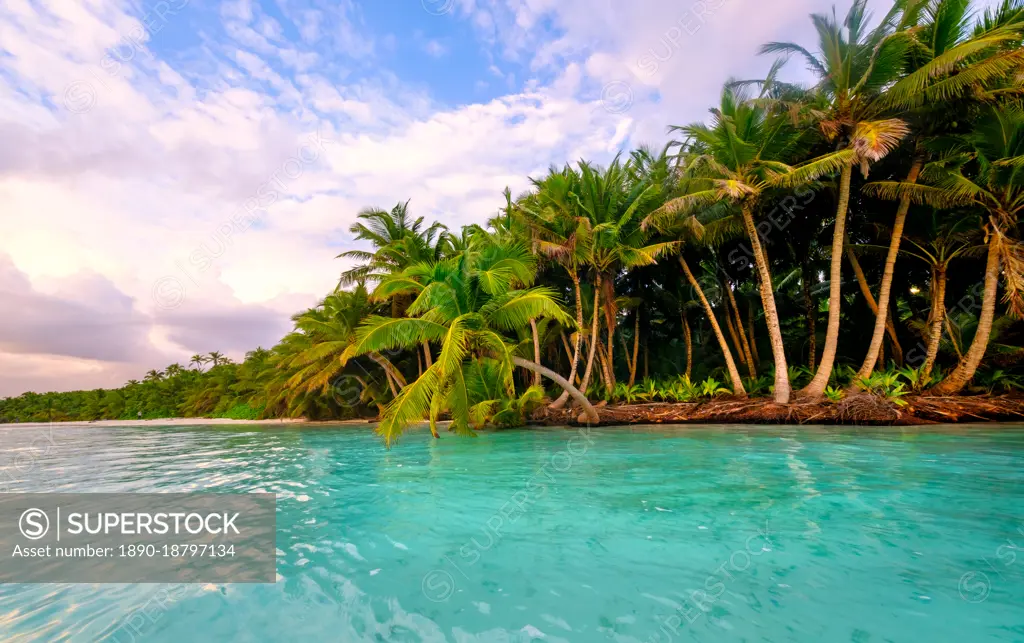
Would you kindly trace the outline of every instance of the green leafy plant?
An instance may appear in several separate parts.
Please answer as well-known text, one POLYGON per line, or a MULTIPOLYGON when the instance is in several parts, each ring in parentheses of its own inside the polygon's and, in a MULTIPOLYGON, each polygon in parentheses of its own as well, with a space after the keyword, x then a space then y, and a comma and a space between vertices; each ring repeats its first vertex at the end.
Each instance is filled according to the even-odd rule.
POLYGON ((859 387, 874 394, 881 396, 894 403, 901 406, 906 405, 906 401, 900 399, 910 392, 906 387, 906 383, 900 380, 900 373, 896 372, 877 372, 866 378, 860 378, 856 381, 859 387))
POLYGON ((829 386, 825 389, 824 394, 827 400, 832 403, 837 403, 843 399, 844 395, 843 390, 840 388, 829 386))
POLYGON ((729 393, 731 391, 728 388, 724 387, 722 382, 712 377, 709 377, 700 384, 700 397, 713 398, 720 395, 729 393))
POLYGON ((1002 369, 997 368, 978 373, 974 379, 975 384, 971 389, 981 392, 995 393, 996 392, 1006 393, 1016 391, 1024 390, 1024 377, 1019 376, 1008 373, 1002 369))

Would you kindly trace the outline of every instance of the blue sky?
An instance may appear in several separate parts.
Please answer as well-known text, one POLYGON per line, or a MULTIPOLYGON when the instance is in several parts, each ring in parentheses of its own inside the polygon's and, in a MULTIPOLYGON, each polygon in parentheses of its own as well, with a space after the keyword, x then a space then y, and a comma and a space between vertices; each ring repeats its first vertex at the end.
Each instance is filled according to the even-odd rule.
MULTIPOLYGON (((410 200, 413 213, 454 226, 487 220, 502 205, 505 186, 518 193, 549 166, 583 158, 601 163, 639 143, 663 144, 667 126, 704 118, 727 78, 763 75, 772 61, 755 53, 766 40, 793 40, 814 46, 809 13, 830 8, 824 0, 434 0, 5 0, 0 9, 0 286, 0 394, 118 385, 147 371, 215 349, 237 357, 257 345, 271 346, 288 330, 290 314, 317 303, 347 266, 335 255, 356 246, 348 229, 360 210, 410 200)), ((806 80, 806 71, 794 64, 786 72, 791 80, 806 80)), ((884 0, 869 0, 876 14, 889 6, 884 0)))

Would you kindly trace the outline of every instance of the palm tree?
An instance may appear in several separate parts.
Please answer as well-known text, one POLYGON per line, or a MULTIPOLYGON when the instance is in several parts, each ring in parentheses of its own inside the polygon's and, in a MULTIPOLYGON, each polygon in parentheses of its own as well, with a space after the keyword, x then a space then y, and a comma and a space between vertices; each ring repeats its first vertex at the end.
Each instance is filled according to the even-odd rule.
MULTIPOLYGON (((908 57, 908 73, 887 91, 881 101, 887 105, 911 112, 917 134, 913 159, 905 183, 915 183, 927 159, 926 139, 950 130, 952 122, 965 114, 953 103, 984 96, 989 83, 1000 80, 1024 63, 1024 52, 1020 51, 1021 30, 1024 26, 1024 2, 1017 0, 1008 1, 994 14, 989 14, 991 25, 981 23, 970 36, 971 8, 969 0, 934 0, 917 5, 921 24, 907 32, 915 39, 908 57)), ((880 288, 874 329, 868 351, 855 379, 867 378, 871 375, 881 349, 883 335, 887 330, 894 335, 889 319, 889 301, 894 270, 911 198, 905 194, 900 199, 890 237, 890 243, 880 288)))
POLYGON ((442 344, 438 359, 386 406, 377 430, 389 446, 414 422, 428 417, 433 433, 436 419, 442 412, 450 411, 453 421, 451 430, 464 434, 471 433, 471 417, 475 413, 469 402, 465 372, 477 359, 488 358, 496 360, 500 368, 500 387, 506 396, 514 396, 512 368, 518 366, 550 378, 569 393, 583 408, 589 422, 599 422, 596 412, 580 391, 557 373, 515 354, 516 349, 503 334, 527 326, 530 319, 545 317, 569 325, 573 321, 560 307, 551 288, 522 288, 533 280, 534 260, 524 246, 489 244, 483 248, 438 262, 417 264, 382 280, 375 293, 379 297, 407 294, 416 296, 403 318, 369 316, 357 332, 355 343, 346 354, 350 357, 388 349, 413 347, 424 342, 435 341, 442 344))
POLYGON ((408 201, 398 204, 390 211, 374 208, 365 209, 357 215, 358 221, 349 228, 356 240, 367 241, 373 246, 373 252, 354 250, 341 253, 338 257, 364 262, 342 273, 339 285, 345 286, 361 282, 375 282, 387 275, 420 261, 436 260, 444 246, 447 228, 443 224, 436 222, 424 228, 424 217, 413 219, 408 211, 408 201))
POLYGON ((759 104, 746 100, 730 86, 723 93, 719 109, 714 110, 711 127, 700 123, 672 129, 685 135, 679 161, 683 168, 684 194, 668 201, 647 220, 652 224, 720 204, 739 210, 758 274, 761 298, 776 366, 774 396, 776 403, 787 404, 791 393, 784 346, 767 257, 754 217, 766 192, 775 187, 789 187, 807 183, 830 170, 830 163, 818 163, 796 169, 781 160, 791 155, 800 137, 789 124, 787 117, 773 113, 759 104))
POLYGON ((961 391, 974 375, 985 353, 992 330, 1001 266, 1006 289, 1005 299, 1012 314, 1018 317, 1024 315, 1024 246, 1014 237, 1024 205, 1024 111, 1018 106, 990 107, 970 134, 958 138, 945 157, 929 165, 922 174, 926 184, 877 182, 864 187, 871 193, 887 199, 907 198, 937 207, 974 206, 985 212, 985 229, 987 252, 983 301, 977 329, 970 348, 954 371, 932 390, 938 394, 948 395, 961 391), (970 165, 975 171, 973 179, 963 172, 970 165))
POLYGON ((202 371, 202 365, 208 361, 206 356, 198 354, 194 354, 189 361, 189 365, 195 365, 196 370, 202 371))
POLYGON ((215 351, 208 353, 206 361, 212 363, 214 368, 228 361, 226 357, 222 353, 215 351))
MULTIPOLYGON (((576 324, 577 329, 573 336, 573 353, 571 359, 569 381, 575 383, 580 356, 584 324, 580 273, 589 253, 590 230, 589 219, 577 211, 579 184, 579 174, 567 166, 560 171, 552 169, 544 179, 533 181, 536 191, 527 198, 520 201, 514 210, 528 228, 535 248, 540 255, 553 261, 565 270, 573 284, 576 324)), ((549 406, 554 409, 562 408, 568 399, 568 391, 564 393, 549 406)))
MULTIPOLYGON (((296 352, 286 363, 294 372, 286 385, 294 392, 317 392, 326 393, 339 376, 349 374, 363 378, 363 388, 371 384, 376 377, 370 373, 366 365, 354 362, 350 365, 345 352, 354 344, 356 329, 368 314, 379 312, 380 305, 373 303, 364 284, 360 283, 351 291, 337 289, 316 307, 293 317, 297 331, 305 334, 310 340, 309 345, 296 352)), ((367 357, 382 369, 387 384, 393 397, 406 385, 406 379, 390 360, 377 352, 369 352, 367 357)), ((358 400, 344 400, 350 403, 358 400)))
MULTIPOLYGON (((589 242, 587 246, 587 263, 598 274, 607 338, 605 357, 602 363, 606 388, 609 392, 614 388, 614 336, 617 320, 615 277, 623 269, 654 265, 660 255, 677 247, 677 242, 648 243, 652 234, 640 224, 645 216, 659 204, 661 186, 642 175, 636 175, 628 161, 624 167, 617 156, 608 167, 602 170, 583 161, 579 162, 580 182, 578 199, 581 213, 589 222, 589 242)), ((599 341, 596 334, 592 339, 596 345, 599 341)))
POLYGON ((970 214, 963 216, 941 217, 938 211, 933 211, 920 236, 912 233, 905 237, 912 248, 902 248, 901 253, 922 261, 929 267, 931 273, 930 292, 930 310, 927 324, 928 332, 925 358, 920 379, 926 383, 930 378, 939 350, 945 318, 945 297, 948 269, 953 260, 984 246, 976 246, 972 241, 980 227, 977 216, 970 214))
POLYGON ((818 34, 820 53, 816 55, 796 43, 773 42, 762 46, 761 53, 778 53, 801 56, 820 80, 808 99, 806 111, 816 122, 819 130, 838 150, 806 165, 818 171, 824 166, 841 172, 832 246, 828 324, 822 356, 814 377, 801 393, 813 399, 823 395, 832 371, 838 346, 841 301, 842 257, 853 167, 859 166, 866 176, 870 166, 891 152, 908 133, 908 126, 900 119, 884 118, 884 106, 877 98, 896 79, 912 39, 903 27, 912 23, 913 14, 903 12, 906 3, 898 2, 875 30, 867 30, 866 0, 855 0, 841 24, 835 15, 813 14, 811 18, 818 34))

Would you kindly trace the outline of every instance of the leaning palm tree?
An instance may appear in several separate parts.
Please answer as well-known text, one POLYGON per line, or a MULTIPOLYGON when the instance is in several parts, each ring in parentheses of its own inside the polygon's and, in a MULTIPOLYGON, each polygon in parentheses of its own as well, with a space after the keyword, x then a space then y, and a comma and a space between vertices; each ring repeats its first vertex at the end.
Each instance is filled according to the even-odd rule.
POLYGON ((974 375, 986 351, 992 329, 1001 270, 1006 289, 1005 300, 1013 317, 1024 317, 1024 247, 1017 237, 1020 216, 1024 209, 1024 111, 1019 106, 991 107, 970 134, 958 138, 945 157, 927 166, 922 174, 923 184, 877 182, 864 187, 870 193, 891 200, 908 196, 912 200, 939 207, 974 206, 984 211, 987 252, 983 299, 977 329, 970 348, 955 369, 932 390, 939 394, 953 394, 962 390, 974 375), (974 169, 973 174, 964 173, 965 168, 974 169))
MULTIPOLYGON (((913 38, 907 59, 907 74, 886 91, 880 100, 884 104, 908 112, 913 123, 915 132, 913 159, 904 182, 915 183, 928 157, 928 139, 949 131, 958 118, 964 118, 964 104, 986 99, 991 84, 999 82, 1024 64, 1024 51, 1020 50, 1021 33, 1024 28, 1024 0, 1007 0, 997 11, 988 13, 972 32, 970 26, 973 17, 969 0, 930 0, 916 4, 919 24, 907 31, 913 38)), ((904 195, 899 202, 890 236, 890 242, 880 286, 875 323, 869 348, 855 379, 867 378, 871 375, 880 352, 884 333, 893 329, 888 325, 891 288, 895 265, 910 204, 910 195, 904 195)), ((941 321, 937 319, 932 322, 941 328, 941 321)), ((928 367, 935 362, 933 353, 928 367)))
MULTIPOLYGON (((316 307, 293 317, 297 331, 305 334, 310 340, 308 347, 295 353, 286 364, 295 370, 286 386, 293 391, 326 393, 339 377, 349 376, 362 378, 361 387, 365 388, 378 378, 370 372, 369 366, 379 366, 393 396, 406 385, 406 380, 397 367, 386 357, 376 352, 371 352, 366 355, 374 364, 350 363, 344 356, 347 349, 353 344, 357 327, 366 316, 379 310, 380 305, 372 303, 364 284, 360 283, 351 291, 337 290, 326 298, 316 307)), ((358 399, 342 400, 354 407, 358 399)))
POLYGON ((828 383, 836 356, 840 326, 842 259, 853 169, 858 166, 866 176, 870 166, 894 150, 909 131, 903 120, 885 117, 885 107, 878 99, 887 87, 897 79, 912 38, 903 27, 913 23, 914 13, 904 11, 906 6, 920 3, 898 2, 877 28, 867 29, 867 0, 855 0, 842 23, 835 15, 813 14, 811 18, 818 35, 820 54, 814 54, 796 43, 773 42, 763 46, 761 52, 801 56, 820 80, 810 95, 804 110, 816 123, 819 130, 838 150, 809 164, 813 166, 827 164, 840 173, 830 269, 830 292, 827 330, 821 358, 815 375, 801 393, 812 398, 821 397, 828 383))
POLYGON ((348 357, 398 348, 410 348, 425 342, 438 342, 441 346, 437 360, 385 407, 377 430, 389 446, 414 422, 429 418, 432 431, 440 413, 451 412, 453 432, 470 434, 474 410, 470 405, 464 370, 476 359, 489 358, 497 361, 501 371, 500 384, 505 396, 514 397, 513 366, 549 377, 570 394, 583 409, 587 421, 598 423, 599 417, 585 396, 569 382, 549 369, 517 355, 517 347, 510 343, 507 333, 526 327, 531 319, 546 317, 571 326, 572 318, 564 312, 549 288, 525 288, 533 280, 534 260, 526 248, 517 244, 489 244, 483 248, 442 261, 417 264, 383 279, 375 291, 377 298, 400 294, 416 296, 403 318, 369 316, 357 332, 355 343, 347 352, 348 357))

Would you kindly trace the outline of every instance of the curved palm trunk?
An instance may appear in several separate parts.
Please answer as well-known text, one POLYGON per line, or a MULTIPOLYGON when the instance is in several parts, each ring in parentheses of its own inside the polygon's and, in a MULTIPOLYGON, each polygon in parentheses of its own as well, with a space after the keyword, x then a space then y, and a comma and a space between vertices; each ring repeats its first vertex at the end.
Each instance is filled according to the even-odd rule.
POLYGON ((637 364, 639 353, 639 340, 640 318, 640 311, 639 307, 635 312, 634 337, 632 355, 632 359, 630 363, 630 374, 628 384, 629 387, 634 385, 637 368, 637 364))
POLYGON ((765 251, 761 245, 760 238, 753 220, 753 215, 749 206, 743 206, 742 211, 743 220, 750 241, 759 275, 759 287, 772 349, 775 366, 774 391, 774 401, 779 404, 788 404, 791 390, 782 336, 772 286, 772 282, 765 251))
POLYGON ((385 371, 386 379, 393 397, 397 397, 399 390, 404 388, 407 385, 404 378, 394 365, 388 360, 377 353, 369 353, 370 359, 377 363, 385 371), (396 389, 396 382, 398 385, 398 389, 396 389))
POLYGON ((931 301, 932 303, 929 322, 930 331, 925 362, 922 368, 921 381, 926 382, 930 377, 937 357, 943 331, 945 311, 946 267, 942 264, 934 270, 931 301))
MULTIPOLYGON (((575 337, 573 354, 571 358, 571 368, 568 380, 574 384, 577 380, 577 369, 581 347, 583 330, 583 316, 580 281, 577 272, 572 269, 571 274, 574 285, 576 311, 577 331, 575 337)), ((555 402, 549 406, 553 409, 558 409, 562 408, 568 399, 568 392, 563 392, 555 402)))
POLYGON ((755 367, 759 367, 760 361, 756 343, 756 339, 754 331, 755 327, 754 318, 754 313, 753 304, 748 301, 748 306, 747 310, 748 314, 748 330, 750 345, 752 356, 755 362, 755 367))
POLYGON ((745 356, 745 361, 747 362, 748 370, 751 379, 756 379, 756 366, 754 362, 754 357, 743 326, 739 311, 734 295, 731 282, 727 281, 726 286, 727 295, 735 319, 736 331, 741 343, 741 348, 745 356))
POLYGON ((814 372, 816 363, 816 327, 817 307, 811 296, 809 276, 809 267, 806 263, 802 265, 801 273, 802 287, 808 334, 809 356, 809 370, 814 372))
POLYGON ((603 280, 604 296, 604 312, 607 338, 606 353, 606 358, 602 363, 606 388, 610 392, 615 388, 614 363, 614 338, 617 312, 614 288, 614 278, 610 277, 603 280))
POLYGON ((687 379, 691 378, 692 366, 692 333, 684 308, 681 312, 686 350, 686 367, 685 374, 687 379))
MULTIPOLYGON (((907 214, 909 210, 910 200, 909 194, 904 194, 901 198, 897 211, 892 231, 890 243, 880 288, 875 324, 870 345, 864 361, 855 379, 870 377, 873 370, 873 356, 880 352, 886 327, 892 325, 889 321, 889 302, 895 263, 898 255, 907 214)), ((924 162, 923 156, 919 154, 914 159, 906 180, 907 183, 916 183, 924 162)), ((893 333, 893 350, 896 354, 898 345, 893 333)))
POLYGON ((724 356, 728 373, 731 381, 733 390, 736 395, 746 395, 739 373, 723 333, 712 308, 684 258, 680 254, 678 258, 681 266, 690 284, 694 289, 705 310, 724 356))
MULTIPOLYGON (((538 328, 535 319, 531 319, 530 322, 534 352, 534 362, 539 365, 541 363, 540 356, 540 346, 538 328)), ((539 386, 541 383, 541 374, 536 372, 534 374, 533 385, 539 386)))
POLYGON ((821 397, 827 386, 833 367, 837 350, 840 323, 841 299, 842 261, 846 218, 849 202, 850 188, 853 168, 852 164, 844 167, 841 174, 838 204, 834 229, 830 270, 830 282, 829 309, 826 336, 822 356, 815 375, 810 382, 800 393, 813 399, 821 397))
POLYGON ((513 355, 512 360, 515 365, 530 371, 536 374, 540 374, 550 379, 560 386, 566 392, 582 407, 588 422, 593 423, 599 423, 600 419, 595 409, 581 392, 568 381, 558 374, 551 370, 538 364, 513 355))
POLYGON ((996 303, 1000 263, 999 251, 1000 233, 994 229, 989 232, 990 237, 985 277, 985 285, 981 312, 976 332, 969 349, 955 370, 931 390, 938 395, 950 395, 960 392, 973 377, 987 349, 991 334, 996 303))
MULTIPOLYGON (((846 254, 854 273, 862 294, 871 311, 876 317, 876 323, 880 315, 880 309, 871 291, 862 268, 847 238, 846 243, 846 254)), ((895 361, 902 366, 902 349, 899 343, 891 315, 891 309, 885 311, 885 322, 883 328, 888 334, 895 361)), ((884 368, 883 347, 880 343, 874 358, 879 368, 884 368)))
POLYGON ((601 285, 601 277, 598 275, 595 282, 591 333, 589 353, 581 388, 584 392, 588 390, 597 348, 600 343, 598 332, 599 317, 598 313, 599 307, 599 297, 601 285))
POLYGON ((750 367, 748 357, 743 348, 740 342, 736 331, 734 319, 732 314, 728 307, 728 303, 726 301, 725 318, 726 328, 732 341, 742 366, 746 367, 749 371, 750 367))

